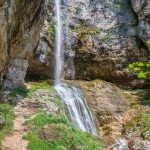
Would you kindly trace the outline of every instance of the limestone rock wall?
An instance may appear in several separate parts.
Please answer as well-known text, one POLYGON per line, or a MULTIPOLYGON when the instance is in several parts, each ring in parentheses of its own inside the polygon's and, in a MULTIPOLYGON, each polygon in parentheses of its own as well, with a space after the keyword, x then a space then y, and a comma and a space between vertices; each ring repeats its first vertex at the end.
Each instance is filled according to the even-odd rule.
MULTIPOLYGON (((140 60, 146 60, 149 54, 148 48, 145 46, 146 40, 150 39, 149 32, 149 25, 148 21, 149 13, 149 3, 148 1, 143 4, 144 8, 137 13, 136 8, 137 7, 135 3, 140 3, 141 1, 136 2, 136 1, 124 0, 81 0, 66 0, 64 3, 65 7, 67 10, 67 14, 65 22, 66 26, 64 40, 67 46, 64 50, 71 51, 67 49, 69 48, 71 43, 72 50, 74 53, 75 77, 77 79, 83 79, 90 80, 99 78, 116 83, 117 84, 137 86, 140 83, 135 79, 133 74, 128 70, 128 64, 140 60), (69 46, 68 46, 65 38, 69 36, 70 38, 69 46), (145 33, 143 35, 143 29, 145 33)), ((66 78, 68 75, 66 72, 66 78)), ((67 55, 70 53, 68 51, 67 55)), ((141 4, 138 5, 141 6, 141 4)))
POLYGON ((1 80, 1 84, 3 81, 3 88, 6 89, 11 87, 15 87, 23 83, 26 72, 28 65, 28 61, 32 58, 32 54, 35 47, 39 38, 39 34, 41 30, 42 24, 44 17, 44 1, 40 0, 39 1, 33 0, 23 0, 25 1, 20 0, 16 0, 10 1, 11 0, 6 0, 4 1, 0 1, 0 13, 1 17, 0 24, 0 53, 1 57, 0 64, 1 80))
POLYGON ((27 72, 27 77, 25 77, 29 80, 34 80, 49 79, 53 78, 54 74, 54 69, 55 55, 54 49, 55 45, 54 40, 54 27, 55 29, 54 22, 54 0, 45 0, 45 7, 44 11, 45 11, 44 19, 40 33, 39 39, 35 48, 34 49, 33 54, 33 58, 30 60, 29 65, 27 72))
POLYGON ((141 40, 145 43, 146 40, 150 40, 150 1, 148 0, 142 0, 144 1, 136 0, 132 0, 132 6, 134 10, 138 17, 138 35, 141 40))
MULTIPOLYGON (((137 61, 146 61, 149 55, 149 50, 146 45, 146 41, 150 39, 149 32, 149 20, 148 22, 149 14, 149 1, 141 2, 142 1, 121 0, 62 0, 62 13, 61 15, 63 23, 64 35, 62 39, 64 42, 64 53, 65 57, 64 70, 64 78, 69 79, 82 79, 91 80, 100 78, 120 85, 121 84, 127 86, 142 86, 144 82, 140 80, 136 79, 135 74, 129 71, 128 66, 131 63, 137 61)), ((44 29, 41 33, 41 38, 37 47, 34 54, 34 58, 29 66, 28 73, 31 78, 51 78, 53 77, 55 55, 54 49, 55 45, 54 40, 54 33, 52 33, 52 28, 55 28, 55 10, 54 1, 50 0, 47 0, 46 9, 47 14, 45 21, 44 29), (34 66, 39 66, 38 69, 34 66), (50 34, 48 31, 50 27, 50 34)))

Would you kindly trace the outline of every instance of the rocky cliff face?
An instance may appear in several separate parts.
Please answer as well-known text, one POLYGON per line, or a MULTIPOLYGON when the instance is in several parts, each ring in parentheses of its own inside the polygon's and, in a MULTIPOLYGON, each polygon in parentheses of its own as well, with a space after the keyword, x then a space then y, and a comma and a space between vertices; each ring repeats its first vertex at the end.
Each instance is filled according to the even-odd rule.
POLYGON ((147 138, 149 133, 148 129, 146 124, 150 123, 145 120, 146 116, 146 115, 150 113, 149 109, 146 105, 142 105, 146 95, 149 97, 150 90, 141 91, 141 93, 136 91, 126 91, 122 90, 111 83, 106 82, 98 80, 94 80, 96 81, 80 81, 75 82, 80 88, 84 89, 85 93, 85 94, 88 98, 88 102, 95 117, 95 121, 97 122, 97 130, 99 134, 99 135, 106 145, 111 145, 110 147, 105 149, 112 150, 139 150, 148 150, 149 148, 149 138, 147 138), (128 148, 118 147, 114 147, 118 145, 116 144, 112 144, 114 140, 116 140, 121 139, 125 139, 128 148))
POLYGON ((1 41, 0 46, 0 52, 1 58, 0 62, 1 82, 3 82, 3 88, 5 89, 15 87, 23 83, 26 72, 28 65, 28 60, 30 60, 32 56, 32 52, 34 49, 36 45, 39 38, 39 32, 40 32, 44 14, 44 2, 40 0, 41 1, 29 0, 31 1, 25 0, 26 1, 16 0, 15 1, 5 0, 6 1, 1 0, 0 3, 0 13, 1 17, 0 24, 0 37, 1 41))
MULTIPOLYGON (((139 0, 115 0, 62 0, 62 8, 63 12, 62 15, 64 27, 64 38, 65 60, 65 69, 64 74, 65 78, 70 79, 70 78, 91 80, 94 79, 99 78, 119 84, 137 86, 139 83, 134 79, 134 74, 129 72, 128 67, 129 63, 139 60, 146 60, 149 54, 149 50, 145 43, 150 38, 150 26, 149 15, 150 11, 149 6, 150 4, 148 0, 141 1, 139 0)), ((8 0, 0 0, 0 13, 1 17, 0 26, 1 27, 0 34, 0 52, 1 58, 0 63, 1 85, 3 81, 3 85, 4 89, 22 84, 25 76, 29 79, 44 79, 53 77, 54 68, 54 34, 55 30, 54 11, 55 9, 53 0, 37 1, 34 0, 30 1, 26 0, 23 2, 19 0, 12 2, 8 0)))
POLYGON ((132 5, 134 10, 138 17, 138 34, 139 38, 143 41, 144 44, 145 42, 145 41, 150 39, 150 2, 147 0, 142 1, 138 0, 132 0, 132 5))
MULTIPOLYGON (((64 0, 62 3, 62 15, 64 27, 64 35, 63 42, 64 40, 65 60, 65 66, 64 77, 68 79, 74 78, 77 79, 83 79, 90 80, 94 79, 99 78, 119 84, 125 85, 136 86, 141 85, 141 81, 135 80, 133 73, 129 72, 128 68, 128 64, 140 60, 146 60, 149 54, 149 50, 147 46, 146 47, 146 42, 149 38, 149 26, 148 17, 149 11, 148 7, 149 3, 146 1, 141 4, 140 1, 134 1, 126 0, 114 1, 106 0, 108 1, 88 0, 76 0, 72 1, 68 0, 64 0)), ((53 53, 54 42, 53 37, 54 35, 53 30, 55 22, 54 21, 54 1, 49 0, 47 4, 47 16, 45 29, 50 29, 50 33, 48 37, 48 32, 43 32, 41 39, 42 39, 36 51, 36 58, 29 68, 29 74, 34 77, 36 75, 41 78, 41 76, 46 77, 53 77, 53 71, 48 71, 53 69, 54 62, 53 64, 54 57, 53 53), (36 62, 36 66, 40 65, 39 69, 34 68, 36 62), (53 11, 48 11, 51 9, 53 11)))
POLYGON ((65 31, 65 41, 67 48, 68 52, 70 48, 66 41, 66 36, 69 37, 72 49, 75 54, 74 58, 75 70, 75 78, 80 79, 85 79, 89 80, 99 78, 116 83, 120 84, 128 85, 132 81, 131 85, 138 84, 133 79, 133 74, 129 73, 128 68, 128 64, 135 61, 140 60, 145 60, 149 53, 148 48, 144 45, 149 38, 149 23, 147 19, 146 20, 146 15, 149 16, 148 1, 143 2, 143 8, 137 8, 141 6, 140 1, 132 1, 132 5, 130 0, 110 1, 112 0, 103 1, 95 0, 69 1, 65 1, 64 5, 67 10, 67 14, 65 22, 66 26, 65 31), (136 17, 138 13, 139 17, 136 17))

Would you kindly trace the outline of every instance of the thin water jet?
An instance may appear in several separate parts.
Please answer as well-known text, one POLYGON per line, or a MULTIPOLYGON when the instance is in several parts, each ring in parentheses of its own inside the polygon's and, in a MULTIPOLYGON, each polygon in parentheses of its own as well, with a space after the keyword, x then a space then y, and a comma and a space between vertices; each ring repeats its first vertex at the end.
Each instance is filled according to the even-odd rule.
POLYGON ((55 67, 55 76, 54 74, 55 80, 55 85, 59 85, 60 83, 61 76, 63 63, 63 57, 62 42, 62 28, 61 13, 61 1, 59 0, 55 0, 56 12, 55 10, 56 20, 56 40, 55 38, 56 43, 55 46, 56 44, 56 49, 55 60, 56 58, 55 67))

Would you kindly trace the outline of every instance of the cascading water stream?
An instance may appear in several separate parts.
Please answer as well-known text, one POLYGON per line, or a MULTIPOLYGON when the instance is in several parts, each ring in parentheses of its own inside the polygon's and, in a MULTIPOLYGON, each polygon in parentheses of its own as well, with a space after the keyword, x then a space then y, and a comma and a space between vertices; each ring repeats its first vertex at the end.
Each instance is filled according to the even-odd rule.
POLYGON ((64 101, 69 112, 70 118, 73 123, 79 128, 83 131, 88 132, 96 136, 97 134, 96 128, 94 122, 91 112, 89 111, 88 104, 87 106, 86 100, 81 90, 77 88, 67 84, 62 83, 62 84, 56 86, 55 88, 60 95, 63 101, 64 101))
POLYGON ((61 11, 61 0, 55 0, 56 10, 56 51, 55 78, 55 87, 56 91, 60 94, 60 96, 66 105, 67 108, 70 116, 71 121, 79 128, 83 131, 88 132, 94 135, 97 135, 96 129, 92 115, 87 105, 86 100, 81 90, 77 88, 67 84, 63 83, 61 83, 61 77, 63 62, 63 55, 62 36, 62 30, 61 11))

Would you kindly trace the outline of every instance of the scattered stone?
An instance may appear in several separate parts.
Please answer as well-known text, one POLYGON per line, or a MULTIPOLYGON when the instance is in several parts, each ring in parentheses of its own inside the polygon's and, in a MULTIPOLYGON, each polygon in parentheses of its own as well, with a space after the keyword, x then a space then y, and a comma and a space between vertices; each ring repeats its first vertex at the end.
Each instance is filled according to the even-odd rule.
POLYGON ((135 138, 130 140, 129 140, 128 144, 130 149, 133 150, 150 150, 150 141, 146 141, 139 138, 135 138))

